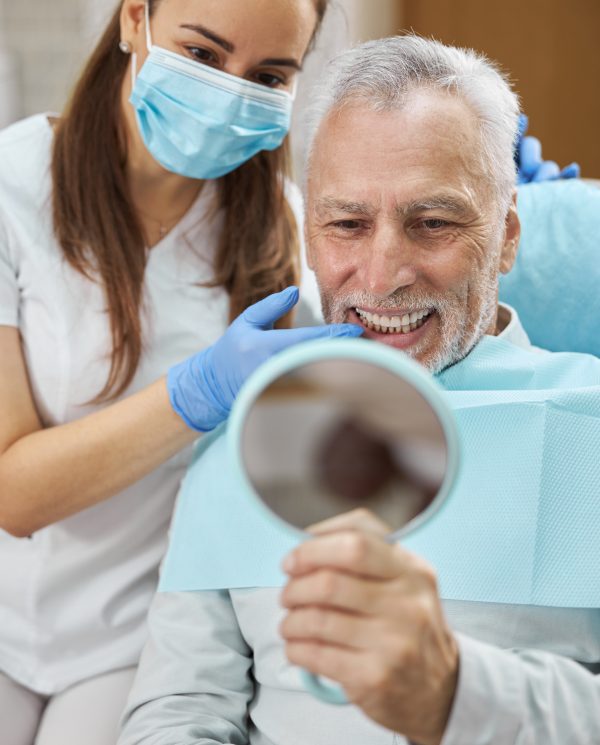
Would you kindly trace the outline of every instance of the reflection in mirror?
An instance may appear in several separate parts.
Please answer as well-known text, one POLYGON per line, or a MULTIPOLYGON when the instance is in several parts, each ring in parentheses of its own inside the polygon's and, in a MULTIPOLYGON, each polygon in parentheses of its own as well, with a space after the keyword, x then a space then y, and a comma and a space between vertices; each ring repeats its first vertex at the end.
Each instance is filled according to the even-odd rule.
POLYGON ((242 460, 255 491, 270 510, 295 527, 305 529, 314 524, 357 508, 366 508, 387 524, 392 534, 408 526, 430 506, 438 494, 446 473, 447 449, 444 430, 433 408, 411 383, 382 367, 354 359, 327 359, 307 364, 281 376, 268 386, 254 402, 245 421, 242 437, 242 460))

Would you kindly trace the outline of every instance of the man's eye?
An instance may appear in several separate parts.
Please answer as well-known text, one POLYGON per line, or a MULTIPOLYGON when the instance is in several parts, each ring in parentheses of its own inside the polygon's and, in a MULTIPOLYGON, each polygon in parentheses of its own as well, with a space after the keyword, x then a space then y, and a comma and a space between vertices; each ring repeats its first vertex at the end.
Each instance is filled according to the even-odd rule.
POLYGON ((195 47, 187 47, 188 52, 199 62, 212 64, 218 62, 217 58, 211 50, 203 48, 195 47))
POLYGON ((448 221, 442 219, 430 218, 421 221, 421 225, 428 230, 434 231, 439 230, 446 227, 450 224, 448 221))
POLYGON ((332 223, 333 227, 338 228, 344 230, 355 230, 361 227, 361 223, 356 220, 344 220, 338 221, 332 223))
POLYGON ((286 81, 283 77, 273 74, 264 72, 256 75, 256 80, 261 84, 273 88, 285 85, 286 81))

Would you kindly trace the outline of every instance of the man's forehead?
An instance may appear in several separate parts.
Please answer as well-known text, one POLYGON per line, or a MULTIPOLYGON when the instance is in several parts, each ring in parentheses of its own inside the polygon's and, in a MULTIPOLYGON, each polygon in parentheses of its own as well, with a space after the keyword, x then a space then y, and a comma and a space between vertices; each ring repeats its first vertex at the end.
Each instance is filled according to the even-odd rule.
POLYGON ((362 208, 349 211, 368 211, 387 202, 387 207, 406 212, 429 208, 443 208, 452 211, 463 210, 482 187, 483 172, 477 121, 467 104, 447 94, 425 94, 408 100, 403 108, 396 110, 377 111, 353 104, 332 112, 322 124, 316 139, 309 176, 309 196, 312 202, 319 201, 319 209, 342 207, 342 203, 362 208))
POLYGON ((385 137, 384 144, 388 147, 407 147, 414 143, 421 144, 438 137, 455 145, 472 143, 473 137, 478 137, 478 119, 470 105, 461 98, 449 92, 423 89, 412 92, 397 106, 378 107, 368 100, 359 98, 345 103, 329 112, 321 123, 317 137, 327 142, 330 137, 336 139, 341 131, 348 137, 353 134, 361 139, 368 134, 365 144, 375 146, 382 143, 381 137, 385 137))

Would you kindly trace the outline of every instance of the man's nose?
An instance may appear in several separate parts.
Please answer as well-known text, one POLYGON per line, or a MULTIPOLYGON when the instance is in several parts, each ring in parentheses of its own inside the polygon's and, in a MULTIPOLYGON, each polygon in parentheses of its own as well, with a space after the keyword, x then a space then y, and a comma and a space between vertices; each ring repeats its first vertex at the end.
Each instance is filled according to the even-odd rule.
POLYGON ((390 221, 377 227, 370 245, 368 253, 364 258, 362 277, 364 287, 374 295, 381 297, 387 297, 400 288, 411 285, 417 280, 417 270, 415 264, 414 248, 410 246, 410 241, 403 233, 399 225, 390 221))

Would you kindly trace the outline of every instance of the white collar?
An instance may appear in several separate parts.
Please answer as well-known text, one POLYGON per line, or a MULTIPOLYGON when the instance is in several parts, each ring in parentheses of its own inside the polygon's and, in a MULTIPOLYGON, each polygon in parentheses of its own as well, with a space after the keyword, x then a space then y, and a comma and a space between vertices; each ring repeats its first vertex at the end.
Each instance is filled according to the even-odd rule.
POLYGON ((532 347, 530 340, 522 325, 516 310, 510 306, 504 303, 499 303, 499 312, 501 315, 508 316, 508 321, 505 327, 496 337, 501 338, 523 349, 531 349, 532 347))

